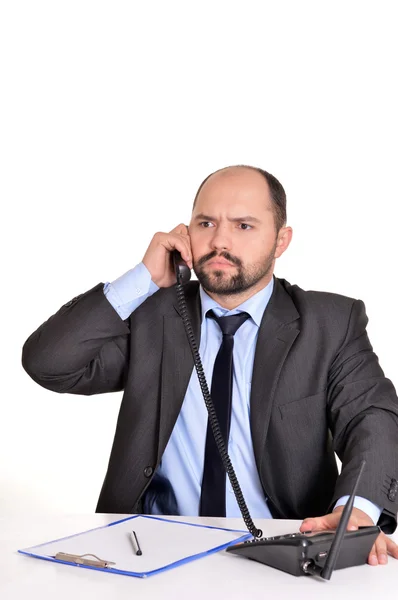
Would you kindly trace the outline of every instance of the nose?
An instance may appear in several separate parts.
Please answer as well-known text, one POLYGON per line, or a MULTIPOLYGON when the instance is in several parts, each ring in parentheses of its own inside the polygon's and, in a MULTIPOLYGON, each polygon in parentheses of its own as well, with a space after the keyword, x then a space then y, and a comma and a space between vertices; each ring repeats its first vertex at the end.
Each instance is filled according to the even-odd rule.
POLYGON ((213 249, 218 251, 223 250, 229 250, 231 247, 231 242, 230 237, 226 229, 220 225, 219 225, 214 232, 211 242, 211 246, 213 249))

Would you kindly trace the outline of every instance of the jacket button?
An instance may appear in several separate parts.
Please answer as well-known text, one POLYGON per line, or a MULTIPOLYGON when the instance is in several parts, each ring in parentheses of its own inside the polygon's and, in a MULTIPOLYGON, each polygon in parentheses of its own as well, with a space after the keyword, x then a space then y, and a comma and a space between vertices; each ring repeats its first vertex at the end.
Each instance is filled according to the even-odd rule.
POLYGON ((387 496, 389 501, 394 502, 398 491, 398 482, 396 479, 392 479, 391 482, 390 487, 388 492, 388 496, 387 496))
POLYGON ((64 307, 68 307, 70 306, 78 300, 83 294, 81 294, 75 297, 71 300, 67 302, 64 306, 64 307))
POLYGON ((149 466, 147 466, 144 470, 144 476, 148 478, 152 476, 153 472, 153 468, 149 466))

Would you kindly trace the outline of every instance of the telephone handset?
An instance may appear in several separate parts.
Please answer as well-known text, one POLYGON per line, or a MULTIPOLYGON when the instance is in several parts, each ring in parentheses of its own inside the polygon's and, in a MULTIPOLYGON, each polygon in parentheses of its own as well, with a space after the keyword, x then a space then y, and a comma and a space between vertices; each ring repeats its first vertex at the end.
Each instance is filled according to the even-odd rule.
POLYGON ((180 253, 176 250, 172 252, 172 256, 173 264, 177 279, 177 283, 186 284, 190 280, 191 276, 191 271, 186 262, 182 258, 180 253))
POLYGON ((357 531, 351 532, 346 531, 359 481, 365 466, 365 461, 362 462, 355 484, 349 499, 345 506, 336 532, 325 532, 305 534, 297 533, 267 538, 262 537, 262 531, 256 528, 252 520, 223 439, 204 373, 199 353, 188 313, 183 287, 190 279, 191 271, 176 249, 171 255, 177 280, 176 291, 180 311, 193 356, 196 370, 209 417, 209 422, 226 472, 229 478, 245 524, 253 539, 227 547, 227 552, 237 554, 295 575, 317 575, 324 579, 329 580, 334 569, 365 564, 372 546, 380 532, 380 528, 376 526, 360 527, 357 531))

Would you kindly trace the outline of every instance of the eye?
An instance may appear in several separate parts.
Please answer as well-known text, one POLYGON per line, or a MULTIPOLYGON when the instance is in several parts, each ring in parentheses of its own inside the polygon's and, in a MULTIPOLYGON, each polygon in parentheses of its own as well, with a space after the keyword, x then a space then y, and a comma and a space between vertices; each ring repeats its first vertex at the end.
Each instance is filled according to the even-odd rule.
POLYGON ((249 228, 250 230, 252 227, 252 226, 246 223, 242 223, 240 224, 243 229, 246 230, 249 228))
POLYGON ((205 222, 200 222, 199 225, 204 228, 209 228, 206 226, 211 225, 212 225, 212 223, 208 221, 203 221, 205 222))

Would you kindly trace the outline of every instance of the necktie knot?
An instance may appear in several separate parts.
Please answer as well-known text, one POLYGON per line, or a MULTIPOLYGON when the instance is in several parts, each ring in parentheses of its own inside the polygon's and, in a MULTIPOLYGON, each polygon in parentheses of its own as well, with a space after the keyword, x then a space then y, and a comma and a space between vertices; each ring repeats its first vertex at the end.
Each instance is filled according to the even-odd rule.
POLYGON ((234 336, 236 332, 239 328, 250 316, 247 312, 243 312, 233 315, 219 317, 215 314, 213 310, 210 310, 206 316, 215 320, 218 324, 223 334, 223 336, 227 335, 234 336))

